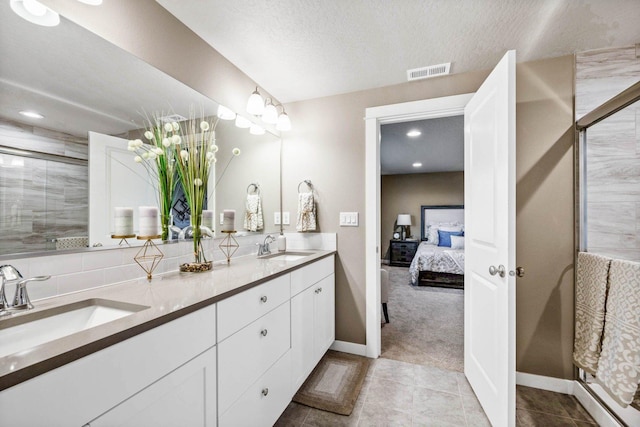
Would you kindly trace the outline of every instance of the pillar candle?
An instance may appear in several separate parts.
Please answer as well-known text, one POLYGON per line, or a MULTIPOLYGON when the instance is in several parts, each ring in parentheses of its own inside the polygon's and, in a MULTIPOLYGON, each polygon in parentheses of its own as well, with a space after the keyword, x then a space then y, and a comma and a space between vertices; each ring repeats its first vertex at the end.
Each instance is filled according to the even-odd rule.
POLYGON ((235 229, 235 210, 224 210, 223 213, 223 220, 222 231, 234 231, 235 229))
POLYGON ((153 236, 158 235, 158 208, 150 206, 139 206, 139 236, 153 236))
POLYGON ((133 208, 129 207, 114 207, 114 232, 113 234, 118 236, 133 235, 133 208))
POLYGON ((203 210, 202 213, 202 225, 214 230, 214 212, 211 210, 203 210))

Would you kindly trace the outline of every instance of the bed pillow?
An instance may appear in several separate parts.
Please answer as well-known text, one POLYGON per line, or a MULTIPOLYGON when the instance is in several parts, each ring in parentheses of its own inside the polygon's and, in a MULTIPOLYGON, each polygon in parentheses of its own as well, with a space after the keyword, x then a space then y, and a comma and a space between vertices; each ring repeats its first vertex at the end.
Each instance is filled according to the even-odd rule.
POLYGON ((426 235, 427 239, 426 240, 427 244, 438 245, 438 229, 436 225, 432 225, 428 227, 426 235))
POLYGON ((452 235, 450 236, 451 242, 451 248, 454 249, 464 249, 465 245, 464 240, 464 236, 458 236, 452 235))
POLYGON ((438 246, 445 247, 451 247, 451 236, 463 236, 463 232, 461 231, 448 231, 438 230, 438 246))

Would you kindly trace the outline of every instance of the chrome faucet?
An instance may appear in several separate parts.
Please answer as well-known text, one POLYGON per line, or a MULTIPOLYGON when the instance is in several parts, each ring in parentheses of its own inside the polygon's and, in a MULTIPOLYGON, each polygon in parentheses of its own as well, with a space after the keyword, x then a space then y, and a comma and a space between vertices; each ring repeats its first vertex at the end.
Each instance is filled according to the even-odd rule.
POLYGON ((275 238, 271 235, 267 235, 264 240, 263 244, 257 243, 256 244, 258 247, 258 254, 256 255, 261 256, 271 254, 270 247, 269 248, 270 243, 271 243, 275 242, 275 238))
POLYGON ((16 311, 32 309, 34 307, 29 298, 26 285, 30 282, 35 281, 41 281, 48 280, 51 276, 39 276, 32 278, 24 279, 20 272, 14 267, 10 265, 2 265, 0 268, 0 275, 1 279, 0 288, 0 315, 7 314, 12 311, 16 311), (15 293, 12 304, 9 304, 6 297, 5 285, 9 282, 17 282, 15 293))

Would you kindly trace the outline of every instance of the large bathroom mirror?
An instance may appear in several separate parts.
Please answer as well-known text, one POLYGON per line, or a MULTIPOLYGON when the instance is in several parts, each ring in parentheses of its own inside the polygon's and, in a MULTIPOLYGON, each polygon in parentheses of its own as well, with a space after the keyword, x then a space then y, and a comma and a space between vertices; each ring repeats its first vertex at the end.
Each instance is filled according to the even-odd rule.
MULTIPOLYGON (((124 146, 129 138, 137 138, 147 115, 159 113, 189 117, 191 107, 207 116, 216 115, 218 104, 125 51, 62 17, 60 25, 53 27, 41 27, 25 21, 12 12, 8 2, 1 2, 0 8, 0 176, 0 257, 24 253, 61 249, 79 244, 75 238, 87 238, 90 226, 88 134, 92 132, 122 138, 124 146), (20 111, 37 112, 45 117, 38 119, 21 115, 20 111)), ((254 184, 258 184, 262 202, 263 226, 254 232, 274 232, 273 214, 279 207, 280 138, 274 134, 255 135, 235 126, 233 121, 219 120, 216 131, 218 151, 215 197, 209 201, 218 225, 222 209, 236 209, 236 229, 246 233, 243 222, 248 192, 255 194, 254 184), (231 159, 231 149, 239 147, 242 155, 231 159)), ((133 154, 130 163, 121 168, 146 179, 145 170, 133 161, 133 154)), ((146 203, 138 202, 135 194, 128 194, 132 208, 146 203)), ((99 241, 104 246, 116 246, 119 240, 99 241)), ((127 185, 117 191, 126 195, 127 185)))

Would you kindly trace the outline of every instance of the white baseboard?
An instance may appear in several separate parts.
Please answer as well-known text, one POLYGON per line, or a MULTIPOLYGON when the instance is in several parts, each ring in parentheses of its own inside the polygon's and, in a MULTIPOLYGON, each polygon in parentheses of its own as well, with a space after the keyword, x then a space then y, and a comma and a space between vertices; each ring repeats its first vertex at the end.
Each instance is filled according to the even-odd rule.
POLYGON ((574 380, 569 380, 551 377, 525 373, 520 372, 516 372, 516 384, 529 387, 571 395, 574 389, 574 380))
POLYGON ((621 427, 621 425, 584 387, 579 381, 561 379, 539 375, 517 372, 516 375, 516 384, 575 396, 580 403, 600 426, 605 427, 621 427))
POLYGON ((358 344, 349 342, 335 340, 330 347, 331 351, 332 350, 363 356, 366 356, 366 345, 362 344, 358 344))
POLYGON ((582 384, 577 381, 575 381, 573 394, 580 403, 597 423, 599 426, 606 427, 621 427, 621 424, 596 400, 592 394, 587 391, 582 384))

